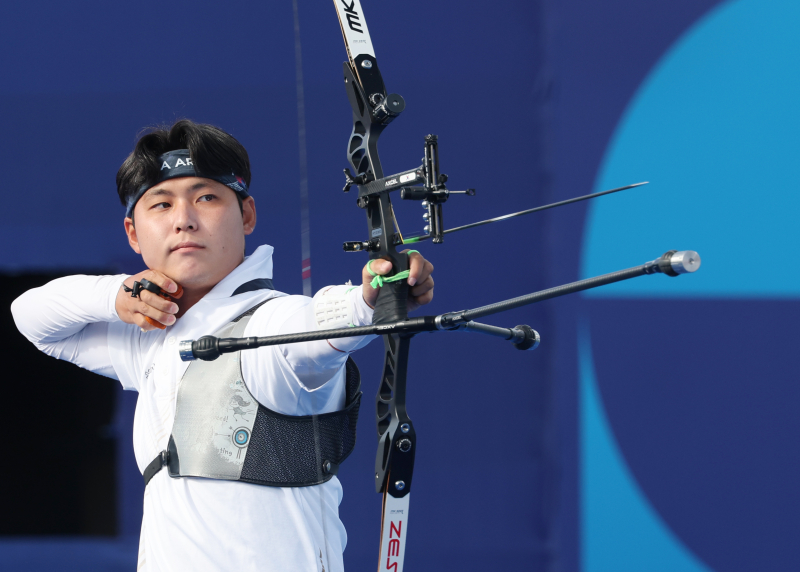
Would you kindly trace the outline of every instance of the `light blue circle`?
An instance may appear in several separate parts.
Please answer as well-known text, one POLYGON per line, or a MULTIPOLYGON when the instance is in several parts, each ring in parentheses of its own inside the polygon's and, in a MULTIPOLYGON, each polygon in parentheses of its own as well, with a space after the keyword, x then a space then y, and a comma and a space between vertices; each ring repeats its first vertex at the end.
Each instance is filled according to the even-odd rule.
POLYGON ((234 434, 234 440, 237 446, 243 446, 248 443, 249 437, 249 433, 244 429, 239 429, 234 434))
POLYGON ((800 291, 800 265, 796 262, 800 225, 800 2, 740 0, 719 5, 683 35, 655 66, 630 103, 608 147, 594 189, 598 191, 640 181, 651 181, 650 185, 593 201, 588 210, 581 267, 583 278, 650 261, 669 249, 699 251, 703 265, 696 274, 677 278, 641 278, 586 292, 593 297, 665 296, 764 297, 796 297, 800 291))

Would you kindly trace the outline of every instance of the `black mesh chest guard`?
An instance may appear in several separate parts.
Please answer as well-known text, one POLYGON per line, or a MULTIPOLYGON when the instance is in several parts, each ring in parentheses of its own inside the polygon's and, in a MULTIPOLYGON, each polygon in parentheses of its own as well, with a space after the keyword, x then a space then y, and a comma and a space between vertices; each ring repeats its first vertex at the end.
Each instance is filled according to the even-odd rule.
MULTIPOLYGON (((170 477, 197 477, 239 481, 268 486, 290 487, 316 485, 330 480, 337 472, 339 466, 353 450, 356 438, 356 426, 361 396, 359 371, 351 357, 345 364, 346 402, 343 410, 319 415, 291 416, 273 411, 256 401, 250 393, 242 376, 240 352, 223 355, 211 362, 197 361, 190 364, 179 383, 175 419, 167 450, 152 461, 144 472, 145 484, 166 464, 170 477)), ((260 304, 214 333, 218 337, 241 337, 250 318, 260 304)))

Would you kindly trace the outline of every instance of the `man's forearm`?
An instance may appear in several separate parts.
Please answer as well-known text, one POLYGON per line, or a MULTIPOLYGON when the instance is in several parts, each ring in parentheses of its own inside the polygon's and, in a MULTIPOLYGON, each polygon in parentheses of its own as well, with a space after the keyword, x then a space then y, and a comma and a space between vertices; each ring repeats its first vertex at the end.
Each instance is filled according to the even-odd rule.
POLYGON ((87 369, 113 377, 105 341, 107 323, 119 320, 114 307, 116 293, 125 276, 93 276, 77 275, 54 280, 43 286, 26 292, 12 303, 11 311, 19 331, 40 350, 54 357, 69 361, 87 369))
MULTIPOLYGON (((356 326, 371 323, 372 309, 364 303, 361 293, 361 287, 343 286, 324 287, 312 300, 299 296, 293 296, 271 310, 268 303, 264 313, 256 312, 246 330, 245 336, 266 336, 347 327, 351 324, 356 326)), ((350 353, 366 345, 374 336, 358 337, 319 341, 262 348, 253 352, 244 352, 243 362, 246 378, 255 379, 250 373, 261 371, 269 367, 272 352, 279 351, 306 389, 314 389, 326 383, 338 373, 350 353)))

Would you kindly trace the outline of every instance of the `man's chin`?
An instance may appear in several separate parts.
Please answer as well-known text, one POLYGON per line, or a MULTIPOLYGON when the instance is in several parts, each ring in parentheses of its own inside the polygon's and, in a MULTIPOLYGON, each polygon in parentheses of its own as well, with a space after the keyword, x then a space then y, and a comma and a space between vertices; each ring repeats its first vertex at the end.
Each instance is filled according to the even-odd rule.
POLYGON ((172 266, 162 269, 155 269, 169 277, 185 289, 195 290, 213 288, 219 280, 211 269, 199 267, 195 265, 184 266, 183 264, 176 266, 172 266))
POLYGON ((234 268, 225 268, 225 264, 206 257, 181 257, 177 259, 167 259, 160 269, 151 265, 151 268, 164 274, 179 284, 185 289, 196 290, 209 290, 222 280, 234 268))
POLYGON ((191 276, 180 276, 173 279, 186 290, 191 290, 210 289, 217 284, 201 277, 191 276))

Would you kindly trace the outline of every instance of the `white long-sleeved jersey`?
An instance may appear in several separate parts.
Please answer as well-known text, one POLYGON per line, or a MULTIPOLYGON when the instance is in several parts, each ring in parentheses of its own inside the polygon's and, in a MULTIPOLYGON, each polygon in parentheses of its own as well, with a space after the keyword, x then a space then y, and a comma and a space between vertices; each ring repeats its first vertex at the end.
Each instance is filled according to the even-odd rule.
MULTIPOLYGON (((271 290, 256 290, 231 296, 238 287, 255 279, 272 278, 272 247, 261 246, 171 327, 145 333, 135 326, 121 322, 115 312, 115 299, 124 276, 73 276, 57 280, 24 294, 14 302, 11 309, 20 332, 47 354, 120 381, 125 389, 139 391, 134 423, 134 449, 140 472, 167 446, 175 413, 177 386, 188 364, 178 358, 179 341, 209 335, 264 299, 279 298, 258 308, 247 326, 244 336, 274 335, 318 329, 314 300, 301 296, 290 296, 271 290)), ((337 510, 343 493, 338 479, 313 487, 280 488, 211 479, 171 478, 162 470, 151 480, 145 492, 138 570, 157 571, 209 570, 310 571, 341 571, 346 535, 337 510)), ((242 372, 250 393, 265 407, 291 416, 341 410, 345 401, 344 364, 349 353, 367 343, 371 337, 267 347, 242 352, 242 372)), ((318 304, 328 298, 345 298, 353 325, 371 324, 372 311, 364 302, 359 288, 336 286, 323 289, 315 298, 318 304)))

